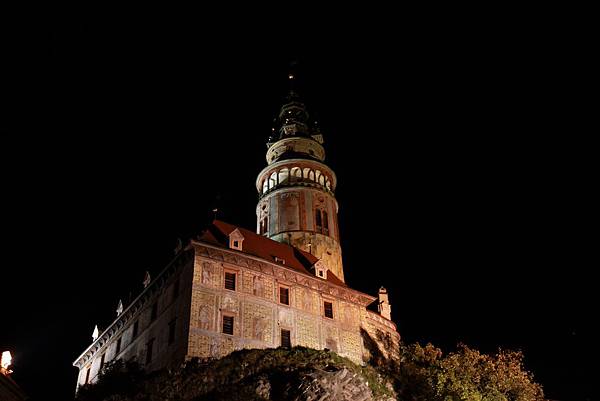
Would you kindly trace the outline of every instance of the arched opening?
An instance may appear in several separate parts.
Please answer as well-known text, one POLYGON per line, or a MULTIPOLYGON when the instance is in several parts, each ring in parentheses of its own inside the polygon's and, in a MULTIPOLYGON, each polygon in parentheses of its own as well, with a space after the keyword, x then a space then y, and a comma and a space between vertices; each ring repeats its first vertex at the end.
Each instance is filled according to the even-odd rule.
POLYGON ((270 189, 274 188, 277 184, 277 173, 275 172, 273 172, 270 177, 269 182, 269 189, 270 189))
POLYGON ((268 178, 264 179, 262 187, 262 192, 263 194, 267 192, 269 188, 268 178))
POLYGON ((303 178, 307 179, 309 175, 310 169, 308 168, 304 168, 303 171, 303 178))
POLYGON ((310 170, 309 173, 308 177, 311 181, 315 181, 315 174, 313 170, 310 170))
POLYGON ((297 180, 299 177, 301 180, 302 176, 302 172, 300 168, 298 167, 293 167, 290 171, 290 176, 295 180, 297 180))
POLYGON ((279 183, 280 185, 284 185, 288 183, 289 177, 289 169, 287 168, 283 168, 283 169, 279 171, 279 183))
POLYGON ((325 184, 326 188, 329 190, 331 190, 331 185, 329 180, 327 180, 325 184))

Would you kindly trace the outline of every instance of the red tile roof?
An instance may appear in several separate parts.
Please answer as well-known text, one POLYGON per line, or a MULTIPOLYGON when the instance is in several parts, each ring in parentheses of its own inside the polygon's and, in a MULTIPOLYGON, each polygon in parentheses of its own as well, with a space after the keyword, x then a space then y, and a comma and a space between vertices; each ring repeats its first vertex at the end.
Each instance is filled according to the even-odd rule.
MULTIPOLYGON (((272 263, 276 263, 301 273, 316 277, 311 271, 311 267, 319 260, 314 255, 287 244, 275 241, 246 229, 229 224, 215 219, 210 226, 200 236, 198 240, 227 248, 229 248, 229 234, 238 228, 244 239, 242 245, 242 252, 248 254, 258 257, 272 263), (275 258, 286 261, 278 263, 275 258)), ((339 286, 348 287, 333 272, 327 271, 327 281, 339 286)))

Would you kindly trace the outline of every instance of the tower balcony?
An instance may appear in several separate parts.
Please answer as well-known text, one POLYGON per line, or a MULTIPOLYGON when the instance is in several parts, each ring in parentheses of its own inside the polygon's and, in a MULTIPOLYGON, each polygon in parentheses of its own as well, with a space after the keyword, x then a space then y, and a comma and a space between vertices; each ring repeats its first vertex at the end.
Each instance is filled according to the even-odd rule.
POLYGON ((301 159, 291 159, 278 162, 268 166, 259 174, 256 183, 256 187, 259 194, 259 199, 272 192, 278 189, 292 186, 317 188, 326 192, 334 196, 335 187, 337 183, 337 178, 331 169, 325 165, 316 161, 301 159))

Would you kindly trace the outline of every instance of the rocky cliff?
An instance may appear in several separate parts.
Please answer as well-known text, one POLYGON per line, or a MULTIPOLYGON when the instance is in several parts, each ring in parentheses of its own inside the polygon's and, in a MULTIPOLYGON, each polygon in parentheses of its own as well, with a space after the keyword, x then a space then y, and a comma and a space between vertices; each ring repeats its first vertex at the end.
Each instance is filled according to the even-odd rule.
POLYGON ((81 388, 78 397, 78 401, 110 400, 115 401, 155 401, 245 400, 348 401, 387 401, 396 399, 391 383, 370 366, 361 367, 329 351, 320 351, 299 347, 291 349, 247 350, 238 351, 218 360, 191 360, 178 369, 145 374, 134 364, 126 366, 119 362, 109 365, 98 384, 81 388))

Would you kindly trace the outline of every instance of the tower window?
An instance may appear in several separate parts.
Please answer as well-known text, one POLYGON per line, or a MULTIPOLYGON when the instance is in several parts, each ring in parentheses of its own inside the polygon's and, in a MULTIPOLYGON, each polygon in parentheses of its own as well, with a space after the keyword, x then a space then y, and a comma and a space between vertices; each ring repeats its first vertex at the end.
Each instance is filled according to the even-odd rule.
POLYGON ((260 233, 261 235, 267 233, 268 231, 268 216, 266 216, 262 218, 260 222, 260 233))
POLYGON ((324 313, 325 317, 332 318, 333 320, 333 306, 331 302, 324 301, 324 313))
POLYGON ((279 300, 281 304, 289 305, 289 289, 284 287, 280 287, 279 296, 279 300))
POLYGON ((174 342, 175 338, 176 319, 173 319, 169 324, 168 345, 172 344, 174 342))
POLYGON ((122 337, 119 337, 116 344, 115 357, 119 354, 121 349, 121 345, 122 337))
POLYGON ((100 361, 100 366, 99 370, 100 372, 103 368, 105 361, 105 354, 102 354, 100 361))
POLYGON ((89 382, 90 370, 91 370, 89 366, 86 371, 85 382, 85 384, 88 384, 89 382))
POLYGON ((322 230, 322 220, 321 211, 322 210, 318 209, 315 211, 316 217, 315 215, 316 221, 316 230, 317 232, 321 232, 322 230))
POLYGON ((235 291, 236 287, 236 274, 234 273, 229 272, 225 272, 225 289, 235 291))
POLYGON ((290 330, 281 329, 281 346, 285 348, 291 348, 291 334, 290 330))
POLYGON ((323 210, 322 212, 323 234, 328 235, 329 233, 328 220, 328 216, 327 212, 323 210))
POLYGON ((146 351, 146 364, 148 364, 152 361, 153 349, 153 344, 155 340, 154 338, 153 338, 148 341, 146 351))
POLYGON ((223 317, 222 326, 222 332, 225 334, 233 335, 234 331, 234 317, 232 316, 228 316, 224 315, 223 317))

